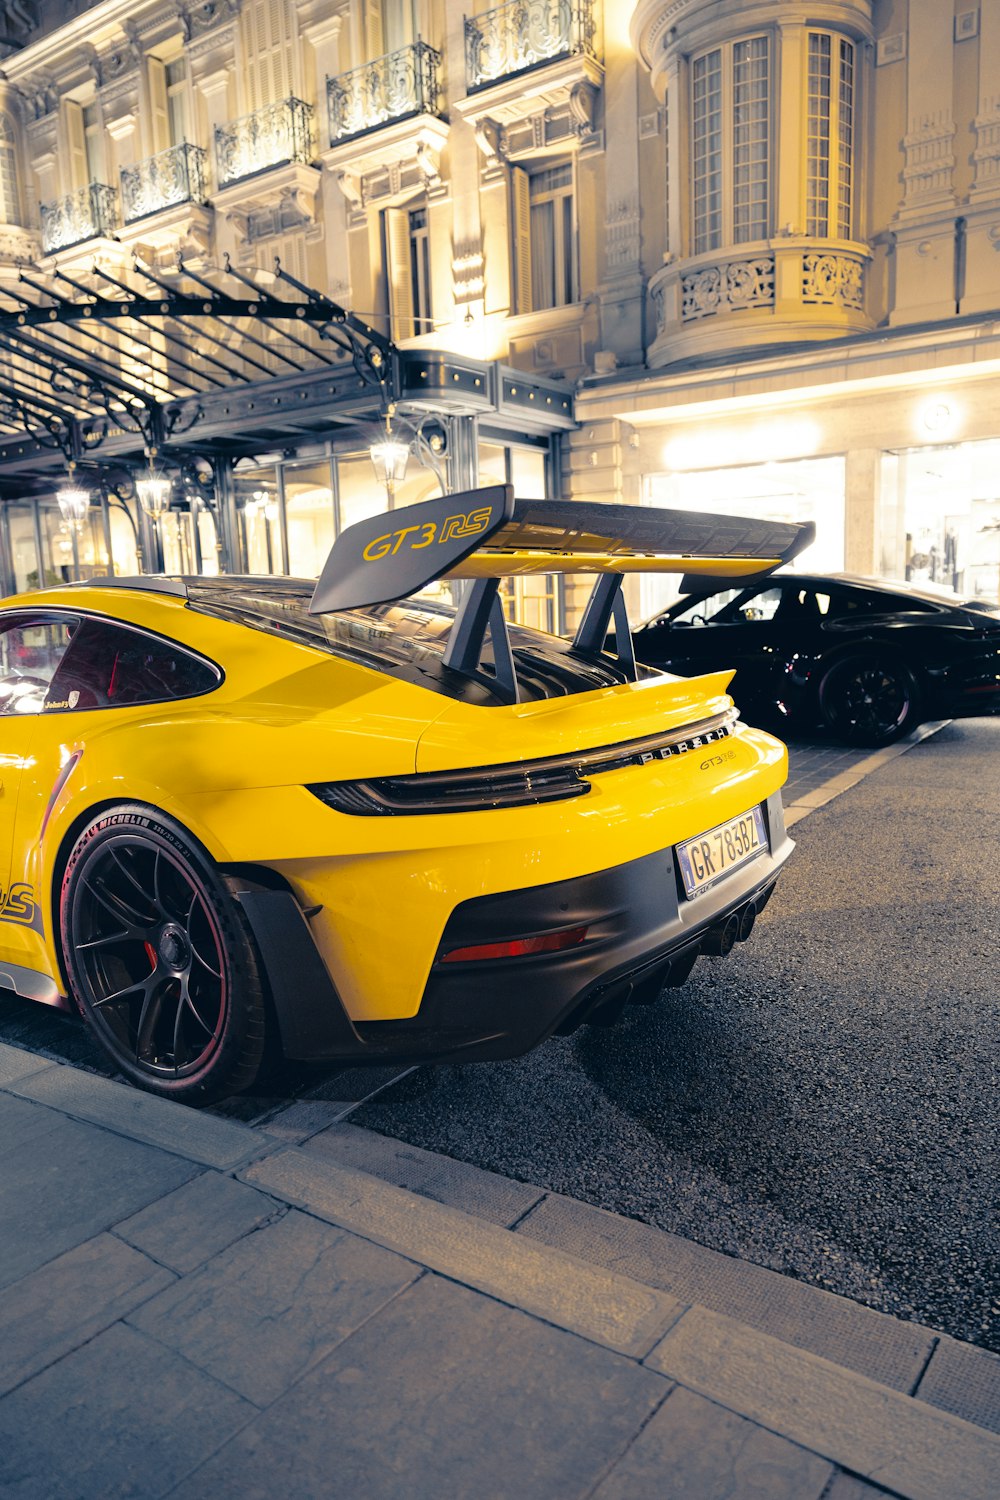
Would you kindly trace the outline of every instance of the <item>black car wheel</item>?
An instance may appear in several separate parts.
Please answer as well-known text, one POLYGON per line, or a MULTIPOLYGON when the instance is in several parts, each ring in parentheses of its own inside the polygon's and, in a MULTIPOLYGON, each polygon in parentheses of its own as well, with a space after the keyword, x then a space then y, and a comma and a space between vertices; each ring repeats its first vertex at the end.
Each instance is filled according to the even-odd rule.
POLYGON ((63 875, 60 906, 62 954, 74 997, 97 1039, 119 1070, 134 1082, 157 1094, 202 1105, 248 1086, 259 1072, 265 1045, 265 1007, 260 967, 244 917, 212 862, 179 825, 148 808, 128 804, 105 811, 80 832, 63 875))
POLYGON ((822 679, 819 688, 819 705, 822 719, 835 735, 850 744, 876 747, 889 744, 913 729, 920 721, 919 688, 911 672, 901 663, 874 657, 856 657, 837 662, 822 679))

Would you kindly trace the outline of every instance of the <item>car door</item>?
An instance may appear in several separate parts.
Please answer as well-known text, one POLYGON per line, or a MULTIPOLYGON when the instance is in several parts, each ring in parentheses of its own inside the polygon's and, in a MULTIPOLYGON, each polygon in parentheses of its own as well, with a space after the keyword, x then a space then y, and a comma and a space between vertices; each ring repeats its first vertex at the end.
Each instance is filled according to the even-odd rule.
POLYGON ((0 619, 0 953, 13 961, 24 951, 27 933, 34 920, 37 899, 31 868, 31 855, 37 843, 37 829, 24 829, 17 816, 24 767, 32 762, 41 728, 41 717, 49 686, 70 641, 75 623, 75 616, 17 610, 0 619))
POLYGON ((736 673, 731 690, 738 703, 773 699, 777 690, 788 629, 785 619, 796 584, 794 579, 781 580, 769 579, 742 589, 731 589, 679 605, 637 636, 637 653, 641 660, 684 676, 733 667, 736 673))

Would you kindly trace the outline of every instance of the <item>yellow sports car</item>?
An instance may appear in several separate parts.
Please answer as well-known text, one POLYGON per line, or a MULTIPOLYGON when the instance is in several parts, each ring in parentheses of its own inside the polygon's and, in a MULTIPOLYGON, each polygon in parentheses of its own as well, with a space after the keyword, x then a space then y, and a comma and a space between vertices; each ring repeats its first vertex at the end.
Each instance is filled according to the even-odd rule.
POLYGON ((267 1054, 334 1060, 491 1059, 513 1056, 584 1021, 611 1021, 624 1004, 685 980, 699 953, 723 953, 748 934, 791 849, 780 807, 787 755, 779 741, 739 723, 722 672, 683 681, 636 663, 623 607, 622 574, 641 569, 672 569, 715 579, 759 577, 804 547, 811 528, 616 506, 516 500, 505 486, 398 510, 348 528, 334 546, 319 584, 261 577, 104 579, 8 599, 0 609, 0 985, 53 1006, 75 1003, 116 1067, 140 1086, 197 1104, 250 1085, 267 1054), (498 580, 530 571, 596 574, 591 600, 573 641, 506 625, 498 580), (457 610, 414 595, 438 578, 469 579, 457 610))

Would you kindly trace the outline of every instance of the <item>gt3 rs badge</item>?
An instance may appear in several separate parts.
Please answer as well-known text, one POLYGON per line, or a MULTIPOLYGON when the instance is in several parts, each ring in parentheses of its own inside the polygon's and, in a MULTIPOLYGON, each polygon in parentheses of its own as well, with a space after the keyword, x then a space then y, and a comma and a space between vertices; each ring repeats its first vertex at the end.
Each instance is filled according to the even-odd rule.
POLYGON ((370 563, 397 553, 404 544, 414 551, 436 544, 441 545, 455 538, 478 537, 489 529, 492 516, 491 507, 485 507, 467 514, 460 513, 448 517, 440 526, 434 521, 403 527, 376 537, 363 548, 362 557, 370 563))
POLYGON ((334 543, 310 603, 310 613, 315 614, 392 602, 415 592, 444 574, 472 553, 513 516, 514 503, 512 486, 499 485, 447 496, 387 513, 383 512, 348 527, 334 543))

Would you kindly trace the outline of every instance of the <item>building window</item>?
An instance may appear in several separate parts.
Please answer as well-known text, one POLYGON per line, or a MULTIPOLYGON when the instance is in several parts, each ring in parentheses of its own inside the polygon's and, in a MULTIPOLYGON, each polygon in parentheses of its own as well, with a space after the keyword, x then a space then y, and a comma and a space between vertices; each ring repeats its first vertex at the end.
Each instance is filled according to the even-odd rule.
POLYGON ((768 37, 755 37, 726 44, 695 59, 692 65, 692 253, 697 254, 721 248, 725 244, 743 243, 767 238, 770 226, 770 58, 768 37))
POLYGON ((87 182, 103 182, 105 177, 104 128, 99 104, 95 101, 83 107, 82 116, 87 174, 87 182))
POLYGON ((572 161, 529 172, 519 168, 512 168, 512 192, 516 310, 520 313, 562 306, 575 302, 577 297, 574 194, 572 161))
POLYGON ((412 209, 408 215, 412 290, 413 296, 413 316, 417 332, 426 332, 431 326, 430 244, 427 208, 412 209))
POLYGON ((406 339, 431 330, 432 326, 429 217, 426 207, 385 210, 383 218, 385 262, 387 274, 391 334, 394 339, 406 339))
POLYGON ((13 126, 8 116, 0 114, 0 220, 3 224, 14 225, 20 223, 20 205, 17 168, 16 139, 13 126))
POLYGON ((825 33, 809 33, 808 41, 807 232, 809 236, 848 239, 852 238, 854 102, 854 45, 844 39, 825 33))

